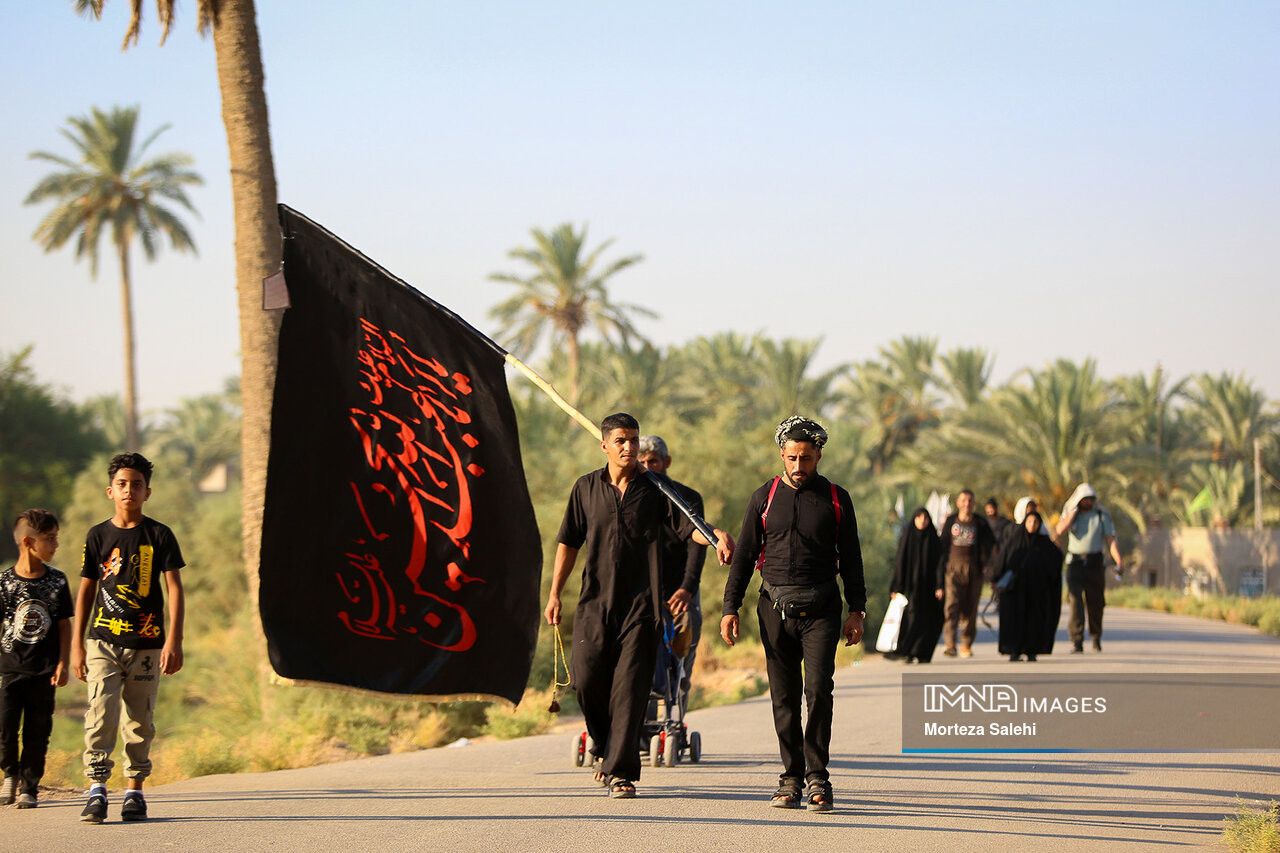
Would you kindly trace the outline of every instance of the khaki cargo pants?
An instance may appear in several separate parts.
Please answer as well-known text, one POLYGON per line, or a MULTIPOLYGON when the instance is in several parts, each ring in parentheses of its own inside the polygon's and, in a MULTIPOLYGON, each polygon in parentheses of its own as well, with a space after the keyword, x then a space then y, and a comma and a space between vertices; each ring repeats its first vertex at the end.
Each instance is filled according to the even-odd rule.
POLYGON ((155 732, 153 716, 161 671, 159 649, 130 649, 90 638, 86 643, 86 659, 89 689, 88 706, 85 718, 85 750, 83 758, 86 776, 94 782, 107 782, 115 765, 111 758, 119 731, 124 737, 125 778, 144 779, 151 773, 150 748, 155 732))

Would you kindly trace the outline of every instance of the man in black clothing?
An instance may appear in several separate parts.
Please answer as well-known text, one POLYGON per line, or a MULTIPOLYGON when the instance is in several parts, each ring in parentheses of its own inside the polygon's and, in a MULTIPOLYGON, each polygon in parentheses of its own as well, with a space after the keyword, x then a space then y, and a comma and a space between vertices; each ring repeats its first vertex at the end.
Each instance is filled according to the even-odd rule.
POLYGON ((991 530, 997 545, 1003 540, 1007 529, 1012 522, 1007 518, 1000 515, 998 500, 994 497, 989 497, 984 506, 984 512, 987 523, 991 530))
POLYGON ((757 489, 749 500, 725 590, 720 636, 732 646, 740 628, 738 615, 753 568, 761 570, 762 583, 757 612, 766 658, 775 725, 784 769, 771 806, 796 809, 801 802, 801 781, 808 783, 803 794, 811 811, 832 811, 832 792, 827 769, 832 725, 835 651, 841 634, 849 646, 862 640, 866 591, 854 509, 848 492, 816 473, 827 434, 816 422, 796 416, 782 422, 775 434, 785 472, 757 489), (836 577, 841 579, 850 613, 841 626, 842 607, 836 577), (802 734, 800 700, 804 695, 808 718, 802 734))
MULTIPOLYGON (((610 797, 625 798, 635 796, 634 781, 640 777, 639 734, 652 680, 660 615, 662 544, 670 502, 637 465, 639 428, 634 417, 620 412, 601 422, 602 448, 609 460, 605 467, 580 477, 573 487, 560 531, 548 603, 544 614, 548 624, 559 625, 561 609, 560 595, 581 549, 587 553, 572 643, 571 672, 588 732, 603 760, 595 778, 608 784, 610 797)), ((681 516, 679 537, 711 545, 686 516, 681 516)), ((725 564, 732 557, 733 540, 716 528, 718 558, 725 564)))
MULTIPOLYGON (((674 533, 666 538, 663 561, 662 594, 666 607, 673 617, 671 653, 683 661, 684 675, 677 687, 680 710, 686 708, 692 670, 694 665, 703 622, 699 589, 707 547, 691 540, 681 540, 674 533)), ((644 435, 639 438, 639 464, 644 469, 667 478, 689 507, 700 516, 705 511, 702 496, 695 490, 670 478, 669 471, 672 461, 666 442, 658 435, 644 435)), ((682 513, 675 505, 669 503, 669 525, 673 531, 679 530, 682 513)), ((661 692, 666 682, 659 670, 654 687, 661 692)))
POLYGON ((987 579, 994 583, 999 576, 995 569, 999 565, 1001 558, 1001 552, 1005 538, 1013 534, 1012 530, 1015 526, 1011 520, 1000 515, 998 500, 994 496, 987 499, 983 507, 985 519, 992 534, 992 548, 988 556, 986 567, 987 579))

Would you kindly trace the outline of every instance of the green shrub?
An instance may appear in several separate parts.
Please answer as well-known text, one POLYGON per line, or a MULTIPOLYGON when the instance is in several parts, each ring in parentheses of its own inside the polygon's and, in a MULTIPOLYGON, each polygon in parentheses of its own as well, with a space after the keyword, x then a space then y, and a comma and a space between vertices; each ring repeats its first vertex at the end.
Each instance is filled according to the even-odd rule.
POLYGON ((235 742, 211 731, 196 739, 184 741, 165 750, 170 761, 176 761, 177 766, 186 777, 192 777, 241 772, 247 768, 245 759, 235 742))
POLYGON ((551 728, 555 718, 548 710, 551 698, 551 690, 527 690, 515 709, 508 709, 500 704, 493 704, 486 710, 486 720, 483 733, 503 740, 524 737, 545 732, 551 728))
POLYGON ((1244 598, 1233 596, 1212 596, 1201 598, 1177 594, 1169 590, 1155 590, 1138 587, 1121 587, 1107 592, 1108 603, 1121 607, 1154 610, 1211 619, 1256 627, 1264 633, 1280 637, 1280 596, 1266 595, 1256 598, 1244 598))
POLYGON ((1263 613, 1259 618, 1257 624, 1258 629, 1263 632, 1271 635, 1280 636, 1280 609, 1270 609, 1263 613))
POLYGON ((1240 853, 1280 853, 1280 828, 1277 824, 1278 811, 1280 809, 1274 801, 1265 809, 1249 808, 1242 799, 1237 798, 1238 809, 1235 816, 1225 818, 1222 840, 1231 850, 1240 853))

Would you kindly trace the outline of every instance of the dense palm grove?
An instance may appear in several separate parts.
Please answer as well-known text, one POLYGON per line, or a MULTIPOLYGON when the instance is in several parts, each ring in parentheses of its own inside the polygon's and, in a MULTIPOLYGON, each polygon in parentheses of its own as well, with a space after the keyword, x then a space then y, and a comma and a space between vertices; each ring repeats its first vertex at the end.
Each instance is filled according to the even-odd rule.
MULTIPOLYGON (((1091 359, 1023 368, 1001 385, 991 385, 995 356, 982 348, 961 347, 940 353, 936 339, 908 336, 878 347, 878 357, 856 364, 816 367, 821 342, 723 332, 659 350, 627 322, 628 306, 611 302, 604 281, 639 260, 635 255, 596 271, 603 247, 587 254, 581 233, 566 224, 549 233, 533 230, 534 247, 511 252, 532 270, 529 276, 494 276, 521 289, 492 312, 521 356, 541 338, 552 342, 542 370, 557 387, 579 389, 572 402, 595 421, 612 411, 626 410, 640 418, 642 431, 662 434, 672 449, 675 478, 703 492, 709 519, 736 532, 746 498, 779 467, 772 429, 786 416, 799 412, 823 421, 832 436, 820 465, 824 474, 847 487, 855 499, 868 574, 872 625, 883 604, 896 533, 894 506, 913 509, 933 491, 954 494, 964 487, 997 498, 1007 516, 1018 498, 1030 494, 1054 516, 1078 482, 1090 481, 1114 513, 1125 548, 1150 526, 1253 524, 1254 439, 1261 443, 1264 471, 1277 471, 1280 409, 1244 376, 1203 374, 1173 380, 1157 365, 1151 373, 1106 379, 1091 359), (581 339, 592 332, 591 316, 609 318, 600 330, 627 332, 591 343, 581 339)), ((603 464, 596 444, 537 389, 521 380, 513 383, 528 477, 549 558, 568 486, 581 471, 603 464)), ((1264 524, 1277 521, 1276 483, 1269 475, 1264 481, 1264 524)), ((717 600, 724 574, 708 566, 703 596, 717 600)))

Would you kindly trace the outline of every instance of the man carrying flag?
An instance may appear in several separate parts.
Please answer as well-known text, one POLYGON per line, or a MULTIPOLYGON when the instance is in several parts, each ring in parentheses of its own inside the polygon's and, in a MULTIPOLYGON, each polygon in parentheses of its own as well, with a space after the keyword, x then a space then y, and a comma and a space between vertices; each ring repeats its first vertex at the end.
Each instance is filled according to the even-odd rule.
MULTIPOLYGON (((559 625, 561 614, 560 595, 582 549, 586 551, 580 596, 575 618, 571 673, 587 728, 603 762, 595 774, 613 798, 633 798, 640 773, 639 736, 652 678, 661 619, 661 578, 664 526, 669 522, 668 500, 639 466, 639 422, 629 414, 618 413, 605 417, 600 426, 607 466, 580 477, 573 486, 558 537, 550 593, 544 616, 549 625, 559 625)), ((712 528, 717 541, 712 543, 682 515, 678 535, 704 545, 714 545, 722 565, 732 559, 733 541, 724 531, 712 528)))

